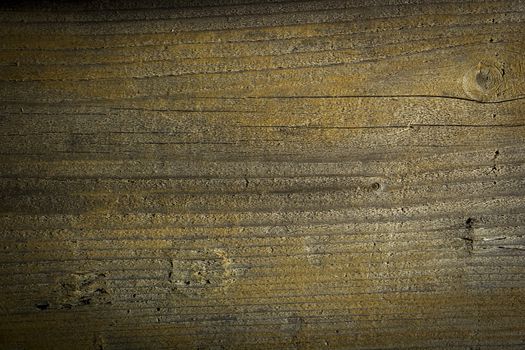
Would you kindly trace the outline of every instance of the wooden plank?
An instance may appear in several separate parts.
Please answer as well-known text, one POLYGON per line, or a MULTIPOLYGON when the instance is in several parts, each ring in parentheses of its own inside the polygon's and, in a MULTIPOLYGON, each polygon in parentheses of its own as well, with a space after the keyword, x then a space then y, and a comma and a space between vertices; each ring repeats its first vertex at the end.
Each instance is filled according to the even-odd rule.
POLYGON ((0 348, 5 349, 465 349, 525 348, 525 59, 525 4, 521 1, 266 1, 158 1, 139 2, 37 3, 4 4, 0 11, 0 286, 0 348))

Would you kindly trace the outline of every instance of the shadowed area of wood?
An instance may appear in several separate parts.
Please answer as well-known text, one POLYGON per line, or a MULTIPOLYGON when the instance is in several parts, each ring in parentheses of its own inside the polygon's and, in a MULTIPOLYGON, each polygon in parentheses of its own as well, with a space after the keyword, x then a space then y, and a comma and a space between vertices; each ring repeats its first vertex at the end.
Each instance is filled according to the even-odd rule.
POLYGON ((525 3, 521 1, 267 1, 150 1, 5 3, 0 10, 0 349, 515 349, 525 349, 525 3))

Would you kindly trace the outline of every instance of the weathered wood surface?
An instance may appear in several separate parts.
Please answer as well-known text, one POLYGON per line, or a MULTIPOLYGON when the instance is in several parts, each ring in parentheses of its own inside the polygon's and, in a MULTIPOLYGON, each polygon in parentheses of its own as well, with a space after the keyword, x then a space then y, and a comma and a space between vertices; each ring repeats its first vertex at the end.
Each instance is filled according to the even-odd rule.
POLYGON ((525 3, 521 1, 290 1, 242 4, 242 0, 225 2, 99 2, 86 4, 6 5, 0 12, 0 313, 0 349, 417 349, 525 349, 525 3))

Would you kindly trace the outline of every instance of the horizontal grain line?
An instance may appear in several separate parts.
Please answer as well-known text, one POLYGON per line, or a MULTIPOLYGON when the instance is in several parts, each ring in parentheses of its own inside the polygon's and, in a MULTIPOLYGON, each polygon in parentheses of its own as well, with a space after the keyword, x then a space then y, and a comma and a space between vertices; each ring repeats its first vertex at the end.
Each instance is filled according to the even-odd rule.
MULTIPOLYGON (((525 95, 511 98, 492 101, 484 101, 463 97, 447 95, 436 95, 414 94, 403 94, 399 95, 308 95, 286 96, 248 96, 236 98, 237 97, 231 97, 231 99, 278 99, 339 99, 368 98, 372 99, 379 98, 391 98, 395 99, 400 98, 413 98, 420 99, 418 98, 429 99, 449 99, 470 102, 485 104, 495 104, 516 101, 525 99, 525 95)), ((229 97, 220 97, 225 99, 229 99, 229 97)), ((215 97, 208 97, 209 99, 213 99, 215 97)), ((207 97, 199 97, 203 99, 207 97)))
MULTIPOLYGON (((326 311, 341 311, 345 313, 341 314, 330 314, 339 317, 343 316, 362 317, 372 317, 377 316, 373 314, 359 313, 346 314, 346 313, 361 310, 365 311, 374 309, 362 308, 332 308, 328 307, 322 309, 326 311)), ((257 317, 252 320, 269 320, 279 318, 279 316, 261 318, 254 315, 264 315, 272 312, 265 310, 251 310, 245 311, 239 308, 231 312, 236 315, 244 313, 257 317)), ((159 314, 155 307, 138 307, 139 314, 155 317, 162 316, 174 317, 173 314, 163 312, 159 314)), ((192 316, 201 317, 211 316, 215 319, 211 321, 222 321, 215 318, 225 313, 217 312, 206 312, 206 314, 200 313, 177 313, 177 316, 192 317, 192 316)), ((436 320, 448 320, 455 314, 447 309, 440 309, 440 314, 443 314, 442 317, 435 317, 436 320)), ((387 320, 417 320, 428 319, 423 316, 419 317, 391 318, 387 320)), ((34 313, 34 311, 22 312, 9 313, 14 316, 19 316, 34 313)), ((296 311, 296 308, 279 309, 279 313, 283 313, 296 311)), ((406 315, 406 313, 397 313, 388 313, 382 314, 388 316, 399 316, 406 315)), ((120 307, 110 309, 117 312, 120 311, 126 312, 128 309, 120 307)), ((506 318, 525 318, 525 316, 515 315, 505 315, 506 318)), ((323 301, 311 302, 315 306, 330 303, 323 301)), ((164 310, 176 310, 179 308, 160 306, 164 310)), ((305 318, 322 318, 327 316, 309 315, 305 318)), ((60 315, 65 315, 68 313, 53 309, 60 315)), ((381 320, 372 318, 365 320, 371 322, 381 320)), ((456 319, 468 319, 467 315, 456 319)), ((416 315, 420 310, 415 310, 416 315)), ((463 306, 471 306, 469 303, 463 306)), ((307 310, 310 312, 316 312, 313 310, 307 310)), ((79 310, 80 314, 84 312, 79 310)), ((229 316, 226 320, 230 320, 229 316)), ((456 303, 454 306, 457 307, 456 303)))
MULTIPOLYGON (((67 48, 18 48, 0 47, 0 51, 21 51, 25 52, 29 51, 46 52, 92 51, 107 50, 129 49, 173 46, 174 47, 182 45, 187 46, 191 45, 238 44, 267 43, 284 42, 293 40, 318 39, 340 37, 347 37, 370 34, 374 35, 380 33, 397 29, 382 29, 378 31, 355 31, 344 33, 334 33, 317 35, 301 36, 290 36, 278 38, 261 39, 241 40, 202 41, 197 42, 191 41, 181 41, 171 42, 167 44, 163 43, 153 44, 133 45, 99 46, 67 48)), ((454 25, 453 28, 462 28, 485 27, 490 28, 494 26, 481 22, 479 23, 472 23, 461 25, 454 25)), ((439 25, 415 27, 413 29, 444 28, 450 28, 450 25, 439 25)), ((504 21, 497 24, 519 24, 519 21, 504 21)), ((449 38, 446 36, 441 36, 438 38, 449 38)), ((306 51, 295 51, 298 52, 308 52, 306 51)), ((335 24, 340 22, 331 22, 335 24)), ((493 29, 490 33, 494 33, 493 29)), ((509 33, 515 33, 513 31, 509 33)))
MULTIPOLYGON (((359 262, 357 266, 334 268, 329 268, 329 263, 325 264, 325 271, 320 269, 323 264, 311 265, 307 260, 295 261, 291 263, 286 259, 276 264, 262 263, 252 266, 244 264, 237 264, 232 269, 247 270, 238 277, 257 280, 254 285, 264 279, 274 280, 278 277, 288 279, 300 271, 313 270, 308 276, 313 279, 309 282, 324 283, 322 278, 317 278, 321 275, 333 281, 337 275, 336 284, 343 284, 357 280, 367 281, 373 276, 379 280, 386 274, 394 274, 410 278, 416 278, 424 276, 428 273, 448 273, 443 277, 468 277, 491 276, 501 279, 500 281, 521 281, 521 279, 502 279, 508 277, 514 278, 525 274, 525 270, 522 265, 510 264, 521 261, 510 255, 505 255, 503 260, 492 256, 474 256, 479 263, 469 261, 474 258, 465 254, 447 255, 441 254, 430 260, 424 254, 403 256, 404 261, 398 262, 392 261, 391 265, 385 266, 385 258, 370 254, 369 258, 359 262), (277 265, 286 271, 273 278, 277 265), (504 267, 493 267, 500 264, 506 260, 504 267), (346 272, 349 276, 342 278, 340 274, 346 272), (360 272, 361 268, 366 266, 366 272, 360 272), (367 276, 360 280, 359 276, 367 276), (326 277, 333 273, 333 277, 326 277)), ((151 262, 142 264, 150 267, 135 268, 101 267, 92 268, 93 271, 102 271, 108 276, 114 276, 106 279, 117 289, 128 289, 139 288, 136 284, 143 284, 142 289, 154 285, 160 288, 167 288, 173 285, 167 277, 171 269, 171 259, 160 260, 156 258, 159 267, 151 267, 151 262)), ((55 282, 49 282, 51 277, 58 275, 75 275, 78 269, 61 270, 56 268, 33 271, 44 264, 39 262, 20 264, 12 270, 6 266, 3 271, 1 280, 5 283, 6 292, 11 287, 34 284, 36 286, 45 287, 55 282), (33 270, 27 272, 25 268, 33 270)), ((339 253, 338 259, 330 262, 342 262, 347 261, 348 255, 339 253)), ((53 267, 62 267, 63 262, 59 261, 53 267)), ((393 255, 390 259, 394 260, 400 257, 393 255)), ((83 263, 89 263, 90 259, 86 259, 83 263)), ((470 279, 474 282, 482 280, 470 279)), ((274 285, 282 286, 280 282, 274 285)), ((265 260, 272 260, 270 256, 265 260)))
MULTIPOLYGON (((164 255, 160 255, 143 256, 133 256, 133 255, 122 257, 87 257, 83 258, 65 257, 57 257, 53 258, 47 257, 18 260, 0 260, 0 265, 6 266, 21 265, 31 263, 49 263, 58 262, 62 263, 86 261, 92 262, 108 262, 141 261, 151 261, 151 260, 168 262, 172 260, 173 256, 164 255)), ((258 254, 230 255, 229 258, 242 259, 256 259, 295 258, 322 257, 345 256, 371 256, 385 254, 381 250, 375 249, 368 251, 357 251, 341 249, 327 253, 316 253, 312 252, 298 253, 287 253, 275 254, 277 253, 258 254)), ((390 247, 390 251, 401 253, 408 255, 412 253, 440 253, 453 255, 455 254, 459 255, 467 251, 467 247, 452 247, 443 243, 442 247, 429 247, 433 249, 421 249, 420 247, 409 249, 406 247, 401 247, 396 252, 390 247)), ((173 249, 157 249, 161 252, 173 252, 173 249)), ((200 258, 194 258, 188 259, 197 261, 204 260, 201 256, 200 258)), ((214 260, 219 260, 219 258, 214 258, 214 260)), ((400 258, 398 253, 397 258, 400 258)))
MULTIPOLYGON (((399 128, 403 129, 415 127, 457 127, 480 128, 509 127, 525 127, 525 124, 428 124, 411 123, 404 125, 388 125, 366 126, 338 126, 294 125, 241 125, 237 127, 244 128, 280 128, 313 129, 360 129, 388 129, 392 128, 396 129, 399 128)), ((525 96, 521 97, 525 99, 525 96)))
MULTIPOLYGON (((214 7, 224 10, 230 7, 243 10, 246 13, 230 12, 226 12, 218 14, 203 15, 177 16, 173 17, 174 11, 167 12, 170 17, 159 17, 158 12, 160 8, 142 8, 142 11, 155 11, 157 15, 138 18, 131 18, 79 20, 72 19, 58 20, 42 20, 14 19, 18 13, 12 10, 8 12, 15 16, 6 17, 2 23, 30 25, 37 24, 86 24, 109 23, 129 23, 142 22, 146 23, 157 22, 176 21, 181 22, 191 20, 209 20, 222 19, 226 16, 238 19, 286 15, 299 15, 303 14, 307 15, 323 13, 331 13, 352 12, 358 9, 367 9, 371 7, 364 5, 355 5, 349 6, 345 4, 341 6, 324 6, 320 7, 316 5, 315 8, 303 9, 297 5, 301 3, 306 4, 315 2, 298 1, 290 2, 284 1, 276 4, 270 3, 246 3, 231 5, 218 5, 214 7), (290 5, 294 5, 292 9, 283 10, 282 4, 290 5), (259 6, 262 7, 263 12, 251 12, 259 6)), ((407 9, 418 8, 425 8, 424 4, 413 2, 415 3, 385 4, 374 4, 373 9, 405 8, 407 9)), ((207 9, 212 6, 186 6, 182 7, 161 7, 162 10, 174 10, 181 11, 189 9, 207 9)), ((463 1, 462 3, 450 2, 439 2, 434 4, 439 6, 450 5, 466 4, 478 4, 483 3, 478 1, 463 1)), ((487 13, 474 11, 470 12, 466 11, 459 14, 456 10, 453 15, 478 15, 487 13)), ((98 11, 97 16, 112 14, 110 9, 106 8, 98 11)), ((501 12, 489 12, 493 14, 520 12, 516 11, 503 11, 501 12)), ((132 10, 128 9, 126 10, 137 12, 144 16, 144 12, 140 12, 136 7, 132 10)), ((446 15, 452 13, 444 12, 439 12, 432 15, 446 15)), ((82 13, 95 11, 82 9, 82 13)), ((114 13, 122 16, 120 9, 114 13)), ((410 16, 416 16, 424 13, 423 12, 410 16)), ((377 18, 382 19, 385 17, 378 17, 377 18)), ((397 17, 387 17, 390 18, 399 18, 397 17)), ((23 11, 21 14, 27 14, 23 11)))
MULTIPOLYGON (((432 320, 449 320, 453 319, 457 320, 462 319, 469 320, 474 317, 474 312, 471 317, 466 316, 460 317, 451 317, 455 314, 445 315, 449 312, 441 312, 445 314, 441 316, 428 318, 428 316, 412 317, 407 317, 405 313, 386 313, 385 316, 398 316, 396 317, 385 317, 384 319, 388 321, 432 320), (405 317, 399 317, 404 315, 405 317)), ((334 318, 343 318, 340 322, 344 322, 344 317, 348 317, 367 318, 360 321, 363 322, 376 322, 383 318, 373 318, 378 316, 376 314, 357 313, 345 314, 355 310, 354 308, 348 309, 323 308, 323 310, 332 311, 344 311, 340 314, 336 313, 330 316, 334 318)), ((189 314, 183 313, 178 315, 189 317, 196 316, 200 322, 211 322, 232 321, 229 315, 224 318, 219 319, 215 316, 224 316, 224 313, 210 313, 206 314, 194 313, 189 314), (205 316, 213 316, 209 318, 205 316)), ((250 316, 254 316, 257 318, 250 318, 244 326, 254 326, 254 324, 248 321, 255 321, 276 320, 282 319, 282 316, 276 315, 272 317, 258 317, 254 315, 261 315, 272 314, 268 311, 251 310, 246 312, 250 316)), ((152 318, 166 316, 171 317, 172 321, 168 320, 164 324, 184 322, 183 320, 174 320, 175 317, 170 314, 164 313, 154 312, 155 308, 147 308, 152 309, 152 313, 141 313, 145 308, 139 308, 139 314, 152 317, 152 318)), ((321 319, 327 317, 313 314, 308 314, 301 316, 306 319, 313 319, 317 318, 321 319)), ((524 318, 525 316, 515 315, 504 315, 505 318, 509 319, 524 318)), ((14 316, 20 316, 30 314, 36 312, 24 312, 10 313, 14 316)), ((296 308, 279 310, 279 313, 283 313, 297 311, 296 308)), ((125 312, 130 309, 118 308, 111 308, 111 311, 120 311, 125 312)), ((62 316, 68 314, 55 309, 55 313, 60 312, 58 315, 62 316)), ((242 314, 242 310, 236 310, 232 313, 237 315, 242 314)), ((415 314, 421 313, 416 307, 415 314)), ((106 321, 112 319, 111 317, 105 317, 106 321)), ((308 309, 309 313, 315 312, 308 309)), ((333 319, 326 322, 334 322, 333 319)), ((244 324, 238 324, 240 327, 244 324)))
MULTIPOLYGON (((249 223, 237 223, 233 225, 227 221, 222 224, 211 225, 207 224, 184 223, 184 227, 188 229, 196 229, 235 228, 243 230, 248 228, 277 227, 287 229, 296 225, 306 225, 299 223, 282 223, 282 220, 271 221, 266 223, 257 222, 249 223)), ((371 224, 387 224, 391 223, 395 224, 399 224, 399 217, 393 216, 377 218, 373 221, 363 219, 343 220, 343 219, 327 221, 316 218, 308 218, 308 225, 316 226, 317 225, 337 225, 346 224, 350 225, 371 224)), ((415 222, 433 220, 442 220, 450 218, 451 212, 440 212, 441 213, 420 214, 420 217, 414 216, 399 215, 403 220, 402 222, 407 224, 415 222)), ((136 222, 132 228, 136 230, 151 229, 158 229, 181 228, 181 223, 176 220, 172 222, 167 222, 161 226, 153 226, 152 224, 144 225, 139 225, 140 221, 136 222)), ((63 225, 50 227, 40 227, 35 230, 56 230, 79 229, 66 221, 63 225)), ((511 208, 505 208, 503 205, 501 212, 496 215, 523 214, 514 207, 510 213, 511 208)), ((19 231, 29 230, 35 228, 34 224, 24 225, 18 222, 17 226, 19 231)), ((117 228, 118 229, 132 229, 128 227, 120 226, 99 227, 98 225, 90 228, 94 230, 117 228)), ((489 215, 490 211, 477 212, 477 216, 481 215, 485 216, 489 215)), ((464 218, 464 214, 458 213, 458 222, 463 222, 459 220, 464 218)), ((4 230, 14 231, 15 227, 9 227, 5 226, 4 230)), ((146 218, 151 218, 151 215, 159 213, 147 213, 146 218)), ((69 216, 60 214, 58 217, 69 216)), ((42 217, 39 214, 35 217, 42 217)), ((494 201, 495 197, 489 201, 494 201)), ((479 201, 477 204, 484 203, 479 201)), ((325 212, 319 212, 321 215, 325 212)), ((490 212, 494 213, 494 209, 490 212)))
MULTIPOLYGON (((136 12, 141 13, 150 10, 156 12, 170 10, 207 10, 212 9, 231 10, 246 9, 262 7, 275 7, 281 11, 283 5, 293 7, 302 5, 300 4, 310 5, 319 1, 311 0, 280 0, 273 2, 262 3, 259 1, 249 1, 243 0, 242 2, 222 4, 208 4, 188 5, 185 2, 183 6, 165 6, 141 7, 135 6, 122 8, 121 6, 113 7, 107 7, 107 3, 103 8, 82 8, 82 12, 101 14, 115 10, 122 12, 136 12)), ((4 12, 17 14, 18 13, 25 14, 26 10, 20 10, 15 7, 3 9, 4 12)), ((353 10, 357 9, 366 8, 368 5, 345 4, 344 8, 353 10)), ((448 5, 457 5, 457 2, 451 1, 434 1, 427 4, 448 5)), ((414 2, 404 2, 402 6, 413 6, 424 5, 419 2, 411 0, 414 2)), ((470 4, 479 4, 485 2, 480 0, 468 1, 464 0, 463 3, 470 4)), ((377 5, 376 3, 375 7, 388 7, 393 5, 377 5)), ((231 15, 233 12, 226 12, 220 15, 231 15)), ((308 11, 316 11, 318 8, 313 8, 308 11)))
MULTIPOLYGON (((221 215, 227 216, 222 220, 228 221, 230 215, 266 215, 277 214, 294 215, 302 213, 307 213, 313 215, 323 215, 329 213, 340 212, 347 213, 354 209, 355 202, 349 201, 345 203, 338 199, 335 203, 323 203, 323 207, 308 205, 301 206, 296 203, 287 204, 286 202, 276 203, 281 206, 276 210, 271 210, 268 206, 254 207, 239 207, 228 210, 224 208, 190 208, 180 212, 172 211, 166 212, 166 207, 152 208, 140 207, 132 211, 116 210, 107 211, 122 215, 153 215, 157 214, 172 215, 179 218, 184 216, 221 215)), ((525 197, 525 187, 522 191, 515 191, 511 193, 493 193, 490 199, 484 193, 467 195, 457 198, 453 196, 432 198, 432 202, 427 199, 414 200, 406 212, 401 213, 397 211, 404 205, 395 201, 389 201, 382 205, 372 202, 358 202, 360 210, 365 209, 371 209, 379 211, 372 214, 369 220, 382 219, 389 217, 401 218, 406 219, 412 217, 432 217, 432 214, 441 214, 447 211, 438 205, 448 204, 456 204, 468 201, 476 201, 481 202, 485 201, 493 202, 497 199, 510 199, 519 200, 525 197), (431 210, 427 213, 417 212, 418 207, 431 210), (437 204, 438 211, 432 212, 432 206, 437 204), (412 213, 412 207, 417 208, 412 213)), ((89 217, 94 209, 84 209, 80 208, 67 212, 43 212, 31 213, 24 211, 6 211, 0 212, 0 219, 6 219, 13 215, 20 217, 33 216, 39 217, 50 215, 73 215, 89 217)), ((415 192, 414 196, 419 195, 415 192)))
POLYGON ((105 81, 118 82, 126 80, 145 80, 169 78, 215 75, 234 75, 246 73, 263 72, 292 71, 310 69, 322 69, 331 67, 348 66, 381 61, 386 61, 403 57, 412 56, 444 50, 474 46, 480 46, 480 43, 474 43, 472 44, 461 44, 427 49, 418 51, 414 50, 410 51, 382 57, 367 58, 363 58, 352 61, 346 62, 337 61, 331 62, 293 66, 256 67, 252 68, 217 70, 202 71, 190 72, 192 71, 185 72, 162 74, 154 74, 142 76, 134 76, 136 75, 125 76, 80 78, 69 79, 61 78, 41 78, 37 79, 19 78, 14 79, 10 78, 6 79, 0 79, 0 82, 26 83, 41 82, 43 81, 50 82, 56 81, 61 82, 98 82, 105 81))
MULTIPOLYGON (((388 176, 378 171, 377 174, 367 173, 356 173, 352 174, 341 172, 319 173, 314 168, 309 174, 301 173, 293 175, 285 175, 278 173, 271 175, 260 175, 254 174, 239 176, 212 175, 167 175, 133 176, 122 177, 98 175, 88 176, 83 175, 58 176, 47 175, 43 176, 16 174, 0 176, 0 181, 10 181, 15 180, 23 182, 35 181, 66 182, 89 182, 102 180, 113 183, 135 181, 171 181, 175 182, 212 181, 227 181, 266 180, 296 180, 307 181, 311 179, 333 179, 337 178, 361 180, 365 179, 385 181, 388 176)), ((493 160, 488 160, 475 165, 467 165, 457 164, 451 168, 440 166, 437 171, 444 172, 461 170, 466 171, 477 171, 494 165, 493 160)), ((353 162, 342 161, 338 162, 294 162, 297 166, 306 165, 316 166, 322 164, 352 166, 353 162)), ((516 166, 521 168, 525 164, 525 160, 498 162, 497 167, 516 166)), ((216 162, 187 161, 186 167, 204 167, 208 164, 216 164, 216 162)), ((422 172, 416 172, 413 168, 410 175, 421 176, 436 174, 436 169, 428 169, 422 172)), ((250 164, 257 164, 273 166, 282 162, 276 161, 258 161, 250 164)), ((518 170, 515 176, 498 176, 498 179, 506 180, 508 178, 513 179, 521 174, 518 170)), ((472 153, 468 151, 464 153, 452 153, 459 156, 472 157, 472 153)), ((161 161, 147 160, 146 166, 150 167, 161 161)), ((493 153, 496 147, 487 147, 486 152, 493 153)), ((238 162, 223 161, 224 166, 233 163, 235 167, 238 162)), ((111 161, 104 160, 99 162, 107 167, 111 161)), ((428 156, 425 155, 415 159, 419 160, 424 159, 428 160, 428 156)), ((79 161, 74 160, 70 162, 73 166, 79 161)), ((391 166, 392 161, 385 161, 384 163, 391 166)), ((478 175, 470 179, 481 179, 478 175)), ((406 161, 402 158, 399 162, 406 161)), ((401 176, 407 177, 402 172, 401 176)))
MULTIPOLYGON (((385 270, 377 272, 355 273, 356 276, 362 275, 367 276, 363 278, 334 276, 325 278, 317 278, 316 274, 310 279, 301 279, 301 283, 306 284, 312 289, 335 290, 346 290, 350 294, 363 288, 395 286, 401 281, 406 284, 410 281, 433 278, 427 283, 434 286, 441 285, 447 281, 455 281, 470 286, 476 286, 485 282, 508 284, 516 283, 523 284, 522 280, 525 275, 525 268, 522 272, 502 273, 498 271, 484 273, 478 272, 471 272, 462 266, 456 267, 452 266, 445 268, 426 267, 416 270, 410 266, 404 269, 396 267, 395 272, 385 270), (497 279, 488 277, 497 277, 497 279)), ((159 277, 155 279, 135 278, 122 279, 118 278, 110 278, 103 280, 110 283, 106 287, 112 295, 122 296, 128 293, 139 293, 161 295, 175 291, 208 291, 212 292, 228 288, 228 285, 193 285, 189 287, 171 282, 166 278, 159 277), (127 282, 131 285, 118 284, 115 282, 127 282), (137 285, 144 282, 150 282, 146 285, 137 285)), ((272 288, 270 287, 283 286, 282 280, 285 279, 293 283, 293 277, 289 274, 276 274, 274 278, 272 272, 278 266, 268 267, 268 273, 249 274, 255 282, 248 283, 249 279, 238 282, 240 287, 244 288, 259 287, 263 282, 267 290, 275 294, 282 292, 292 292, 305 291, 300 287, 272 288), (277 281, 269 282, 270 278, 277 281)), ((55 287, 58 282, 50 283, 42 283, 32 280, 27 280, 22 283, 11 283, 2 278, 4 294, 14 294, 25 298, 46 289, 55 287), (25 296, 21 290, 25 287, 29 287, 25 296)), ((129 299, 121 298, 117 298, 121 302, 137 300, 135 298, 129 299)), ((344 270, 334 270, 333 273, 342 274, 344 270)), ((459 257, 455 263, 464 264, 459 257)), ((168 276, 168 269, 162 271, 168 276)), ((287 264, 280 268, 290 268, 287 264)), ((104 271, 108 273, 112 271, 104 271)))
MULTIPOLYGON (((319 21, 312 20, 300 22, 278 23, 255 25, 245 24, 240 26, 236 26, 221 28, 213 28, 209 29, 200 28, 185 30, 177 30, 177 33, 189 34, 215 32, 218 33, 224 32, 253 30, 270 29, 277 27, 282 28, 291 28, 300 26, 311 25, 359 23, 366 23, 374 21, 383 21, 387 22, 393 20, 406 19, 410 19, 424 16, 423 12, 409 15, 399 14, 393 17, 392 15, 376 17, 362 18, 356 20, 355 15, 353 19, 345 20, 339 20, 333 21, 327 18, 319 21)), ((116 32, 108 33, 74 34, 80 37, 93 37, 97 38, 106 37, 110 37, 126 35, 148 35, 171 34, 175 32, 171 30, 169 31, 130 32, 116 32)), ((459 14, 457 12, 445 12, 436 14, 435 16, 447 16, 468 17, 472 22, 472 16, 494 15, 511 13, 522 14, 522 11, 510 11, 506 10, 498 11, 491 10, 490 12, 463 13, 459 14)), ((389 28, 384 31, 400 30, 398 28, 389 28)), ((452 27, 455 25, 447 25, 447 27, 452 27)), ((428 14, 424 17, 428 19, 428 14)))
MULTIPOLYGON (((180 64, 186 61, 193 63, 197 60, 214 60, 221 59, 224 61, 231 59, 247 59, 255 57, 260 58, 278 58, 299 55, 314 55, 329 53, 343 53, 357 49, 362 50, 370 50, 385 47, 398 46, 402 42, 404 45, 422 42, 426 43, 433 38, 423 38, 425 39, 396 40, 376 45, 353 45, 327 49, 285 51, 273 54, 261 54, 257 53, 250 55, 228 55, 206 56, 199 55, 189 56, 179 56, 175 59, 171 58, 159 59, 143 59, 136 60, 132 59, 116 61, 116 60, 107 61, 66 63, 62 62, 58 63, 23 63, 15 64, 16 67, 116 67, 124 65, 139 65, 161 63, 175 63, 180 64)), ((468 35, 442 36, 435 37, 435 39, 451 39, 468 38, 472 40, 460 44, 447 46, 436 46, 420 52, 430 52, 434 50, 447 49, 459 47, 480 46, 486 43, 486 38, 488 34, 494 35, 493 30, 486 33, 481 33, 468 35)), ((496 41, 495 44, 504 44, 519 43, 522 41, 510 40, 496 41)), ((145 45, 136 47, 164 47, 171 46, 175 47, 178 45, 145 45)), ((362 62, 362 60, 344 62, 348 64, 362 62)), ((0 66, 13 67, 13 63, 8 64, 0 64, 0 66)), ((113 48, 104 47, 96 50, 112 50, 113 48)), ((515 33, 512 31, 508 31, 501 34, 510 34, 515 33)), ((135 47, 123 47, 123 49, 134 49, 135 47)), ((271 43, 284 40, 270 40, 271 43)), ((398 57, 394 55, 381 58, 398 57)), ((28 50, 23 51, 36 51, 38 52, 42 50, 28 50)), ((330 36, 331 37, 344 35, 339 34, 330 36)), ((0 48, 0 52, 5 50, 0 48)))
MULTIPOLYGON (((405 245, 410 245, 420 246, 423 243, 439 242, 442 245, 448 243, 451 249, 456 249, 460 246, 453 246, 460 244, 463 235, 461 231, 466 231, 466 229, 458 228, 456 237, 420 238, 416 240, 412 238, 404 240, 397 237, 389 240, 381 239, 350 241, 346 240, 336 241, 323 241, 300 244, 292 241, 285 244, 284 242, 261 244, 242 244, 242 249, 259 249, 272 248, 275 250, 279 250, 283 248, 301 248, 298 250, 303 250, 307 248, 314 249, 319 246, 323 252, 317 253, 307 253, 307 255, 329 255, 333 252, 337 252, 337 245, 348 247, 370 244, 379 245, 379 247, 371 251, 364 251, 364 253, 373 252, 375 253, 383 250, 382 245, 389 243, 395 243, 388 246, 389 251, 394 251, 394 247, 400 246, 403 250, 405 245)), ((72 243, 72 246, 78 242, 97 242, 109 244, 110 242, 129 243, 128 239, 98 240, 85 240, 81 238, 77 240, 61 239, 59 244, 56 240, 31 240, 31 244, 50 242, 57 242, 57 248, 45 249, 24 249, 16 248, 15 251, 6 250, 6 245, 0 256, 15 253, 20 255, 31 254, 39 255, 47 253, 65 254, 73 252, 131 252, 131 250, 151 253, 166 252, 174 252, 181 253, 194 251, 199 248, 191 247, 187 248, 177 247, 173 245, 161 247, 141 246, 130 246, 125 244, 121 247, 115 245, 110 248, 101 248, 98 244, 91 248, 87 246, 82 248, 70 246, 64 246, 64 243, 72 243)), ((1 240, 5 244, 27 243, 27 241, 17 240, 1 240)), ((318 237, 321 235, 315 234, 308 235, 293 235, 294 238, 318 237)), ((189 244, 192 239, 183 239, 173 240, 165 239, 158 241, 173 242, 187 241, 189 244)), ((214 249, 228 249, 229 245, 213 245, 214 249)), ((330 235, 326 237, 333 237, 337 236, 346 237, 352 237, 352 234, 342 234, 338 235, 330 235)), ((509 249, 513 249, 512 245, 505 245, 509 249)), ((424 250, 428 247, 417 247, 424 250)), ((142 242, 140 239, 133 242, 142 242)), ((496 247, 491 245, 487 245, 487 247, 496 247)), ((474 244, 479 243, 475 239, 474 244)), ((514 249, 520 249, 519 245, 514 249)), ((377 236, 377 233, 370 235, 377 236)), ((268 253, 270 256, 274 253, 268 253)), ((238 237, 231 237, 234 239, 238 237)))
MULTIPOLYGON (((456 100, 474 103, 485 104, 499 104, 509 102, 517 101, 525 99, 525 95, 522 95, 510 98, 491 101, 483 101, 464 97, 448 95, 412 94, 386 95, 367 95, 364 94, 360 95, 314 95, 268 96, 243 96, 239 97, 231 96, 185 96, 171 95, 170 97, 174 98, 176 97, 183 98, 211 100, 254 100, 258 99, 263 100, 269 100, 273 99, 278 100, 285 100, 290 99, 305 100, 310 99, 314 100, 321 99, 406 99, 445 99, 456 100)), ((139 98, 131 97, 117 100, 126 101, 141 100, 144 98, 139 98)), ((0 100, 0 103, 20 103, 20 101, 12 100, 0 100)), ((149 99, 159 97, 168 97, 165 95, 153 95, 146 97, 149 99)))

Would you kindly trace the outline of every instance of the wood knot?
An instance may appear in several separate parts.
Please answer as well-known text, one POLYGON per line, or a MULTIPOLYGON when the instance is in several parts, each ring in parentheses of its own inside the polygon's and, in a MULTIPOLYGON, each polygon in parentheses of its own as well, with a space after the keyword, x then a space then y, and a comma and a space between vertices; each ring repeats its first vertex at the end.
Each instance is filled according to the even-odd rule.
POLYGON ((105 273, 74 273, 76 274, 71 274, 65 279, 60 282, 60 290, 63 297, 62 299, 63 303, 59 306, 62 308, 69 308, 77 306, 92 304, 110 304, 109 293, 107 289, 107 279, 105 273))
POLYGON ((108 289, 107 282, 107 277, 105 273, 88 273, 79 272, 65 275, 60 277, 55 285, 54 294, 56 298, 52 303, 59 309, 69 309, 89 305, 94 305, 111 304, 111 296, 108 289))
POLYGON ((233 267, 232 261, 222 249, 205 249, 203 250, 196 250, 186 251, 184 255, 173 259, 171 263, 170 281, 173 286, 173 290, 189 298, 203 298, 210 294, 223 289, 236 280, 239 270, 233 267))
POLYGON ((501 63, 497 62, 481 61, 464 75, 463 80, 463 87, 466 94, 471 98, 480 101, 489 101, 499 97, 503 84, 504 69, 501 63))

